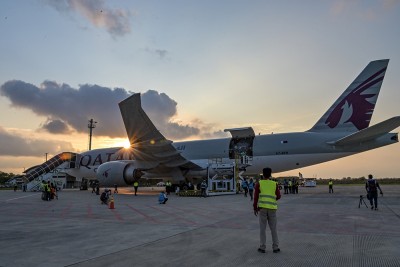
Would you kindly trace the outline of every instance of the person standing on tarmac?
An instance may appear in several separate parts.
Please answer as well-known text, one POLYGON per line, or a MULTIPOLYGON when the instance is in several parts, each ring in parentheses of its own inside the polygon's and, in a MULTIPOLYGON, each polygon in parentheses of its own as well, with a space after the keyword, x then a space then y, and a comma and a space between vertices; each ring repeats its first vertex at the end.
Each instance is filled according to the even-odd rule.
POLYGON ((284 181, 284 194, 288 194, 289 193, 288 188, 288 182, 285 178, 284 181))
POLYGON ((201 190, 201 196, 205 198, 207 196, 206 194, 207 184, 205 179, 204 178, 200 186, 201 190))
POLYGON ((329 193, 333 193, 334 192, 333 189, 333 182, 331 178, 328 183, 329 187, 329 193))
POLYGON ((118 185, 116 184, 114 184, 114 194, 118 194, 118 185))
POLYGON ((294 179, 293 180, 293 194, 298 194, 298 189, 299 185, 298 180, 294 179))
POLYGON ((250 178, 248 185, 249 193, 251 199, 249 200, 251 201, 253 200, 254 184, 253 178, 250 178))
POLYGON ((248 184, 246 179, 245 178, 242 182, 242 187, 244 191, 244 196, 247 197, 248 189, 248 184))
POLYGON ((47 196, 47 200, 50 201, 51 199, 51 188, 50 181, 48 181, 47 184, 46 188, 47 196))
POLYGON ((366 188, 368 198, 370 202, 371 208, 372 211, 374 208, 374 202, 375 204, 375 210, 378 210, 378 194, 377 192, 379 188, 379 190, 381 195, 383 196, 383 193, 380 187, 378 182, 374 179, 373 178, 372 174, 368 174, 368 179, 365 186, 366 188))
POLYGON ((255 189, 255 193, 254 197, 253 208, 255 216, 259 214, 260 236, 260 245, 257 252, 265 253, 266 247, 266 227, 268 222, 269 227, 271 232, 272 240, 272 248, 274 253, 280 252, 279 243, 277 232, 277 218, 276 214, 277 208, 277 202, 281 197, 280 191, 277 183, 271 180, 271 176, 272 172, 271 168, 263 168, 263 178, 256 184, 255 189))
POLYGON ((135 181, 133 185, 134 187, 134 195, 137 196, 137 192, 139 184, 138 181, 135 181))
POLYGON ((167 195, 169 195, 171 191, 172 185, 172 183, 168 180, 165 184, 166 191, 167 195))

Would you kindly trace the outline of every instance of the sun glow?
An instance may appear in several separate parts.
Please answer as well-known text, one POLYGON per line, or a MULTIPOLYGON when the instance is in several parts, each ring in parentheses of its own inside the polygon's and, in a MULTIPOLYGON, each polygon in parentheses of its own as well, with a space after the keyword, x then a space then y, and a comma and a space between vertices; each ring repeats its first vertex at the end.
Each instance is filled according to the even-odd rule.
POLYGON ((115 139, 109 140, 103 144, 105 148, 106 147, 119 147, 130 148, 130 144, 129 139, 121 138, 117 138, 115 139))

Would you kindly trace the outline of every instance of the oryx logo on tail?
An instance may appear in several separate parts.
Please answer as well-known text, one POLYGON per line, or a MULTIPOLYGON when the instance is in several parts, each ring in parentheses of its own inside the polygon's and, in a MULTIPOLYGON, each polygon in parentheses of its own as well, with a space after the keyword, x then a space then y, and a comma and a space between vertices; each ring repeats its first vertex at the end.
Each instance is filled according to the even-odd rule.
POLYGON ((316 132, 324 131, 347 132, 356 132, 369 127, 370 122, 385 74, 389 61, 388 59, 383 59, 370 62, 341 95, 309 131, 316 132))
POLYGON ((379 92, 379 86, 377 92, 373 92, 376 90, 368 90, 378 83, 381 83, 383 80, 386 67, 385 67, 370 77, 358 86, 336 105, 332 112, 328 117, 325 122, 330 128, 334 128, 340 123, 346 123, 351 122, 359 130, 363 129, 368 127, 375 105, 376 101, 376 97, 379 92), (375 101, 371 101, 370 99, 375 99, 375 101))

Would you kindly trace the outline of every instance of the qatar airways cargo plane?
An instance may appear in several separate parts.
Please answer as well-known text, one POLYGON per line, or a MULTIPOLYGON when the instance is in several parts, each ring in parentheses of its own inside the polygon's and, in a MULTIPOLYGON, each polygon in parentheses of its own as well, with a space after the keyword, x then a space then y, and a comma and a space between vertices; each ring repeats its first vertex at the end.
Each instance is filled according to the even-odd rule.
POLYGON ((80 154, 76 167, 64 170, 73 176, 99 180, 102 185, 107 186, 115 184, 122 185, 129 185, 141 177, 154 178, 165 178, 175 180, 181 180, 185 178, 203 178, 214 173, 225 164, 236 162, 244 175, 252 175, 261 173, 264 167, 271 167, 275 173, 304 167, 348 156, 392 144, 398 142, 398 134, 389 132, 400 126, 400 116, 396 116, 372 126, 369 126, 389 61, 385 59, 370 62, 366 67, 309 131, 276 134, 256 135, 251 127, 231 129, 225 129, 233 135, 229 138, 193 141, 173 142, 165 138, 157 129, 142 108, 140 94, 135 94, 119 103, 120 109, 130 142, 131 147, 127 149, 119 147, 92 150, 80 154))

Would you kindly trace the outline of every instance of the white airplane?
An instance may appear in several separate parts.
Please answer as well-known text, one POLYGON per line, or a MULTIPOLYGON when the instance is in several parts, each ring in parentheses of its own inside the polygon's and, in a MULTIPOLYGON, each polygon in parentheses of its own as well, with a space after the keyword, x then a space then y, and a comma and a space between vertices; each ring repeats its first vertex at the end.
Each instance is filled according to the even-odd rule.
POLYGON ((140 94, 135 94, 119 103, 120 109, 131 145, 128 149, 120 147, 91 150, 78 155, 76 167, 64 170, 70 175, 81 178, 97 179, 102 186, 123 185, 130 185, 139 178, 163 178, 172 180, 176 182, 188 178, 204 178, 215 173, 217 167, 229 163, 236 162, 244 175, 256 175, 262 172, 263 167, 270 167, 276 173, 304 167, 329 161, 388 145, 398 143, 398 134, 389 132, 400 126, 400 115, 369 127, 370 122, 385 74, 389 59, 371 61, 344 92, 325 113, 312 128, 304 132, 298 132, 277 134, 255 135, 251 127, 224 130, 230 132, 233 137, 216 139, 178 142, 174 143, 163 136, 154 125, 141 107, 140 94))

